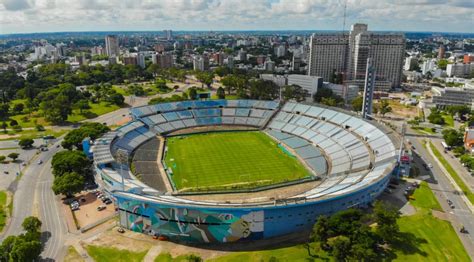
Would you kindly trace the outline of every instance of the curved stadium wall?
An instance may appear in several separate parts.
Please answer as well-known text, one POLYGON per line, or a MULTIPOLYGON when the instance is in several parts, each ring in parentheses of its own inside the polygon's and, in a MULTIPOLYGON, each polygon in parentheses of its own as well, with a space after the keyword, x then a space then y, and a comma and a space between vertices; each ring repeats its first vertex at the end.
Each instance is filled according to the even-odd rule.
POLYGON ((388 131, 375 123, 364 120, 348 112, 319 105, 288 102, 282 106, 273 101, 239 100, 216 100, 212 101, 193 101, 159 104, 131 109, 132 122, 96 140, 93 150, 97 174, 102 178, 107 189, 114 197, 119 208, 120 225, 133 231, 156 235, 163 235, 173 240, 191 242, 229 242, 269 238, 311 229, 318 216, 329 214, 352 207, 364 207, 374 201, 385 189, 397 164, 397 150, 388 131), (294 151, 321 180, 320 184, 302 193, 280 199, 269 198, 258 201, 231 201, 191 200, 169 192, 151 187, 136 178, 127 166, 119 164, 133 155, 134 151, 147 141, 182 129, 220 125, 231 126, 246 126, 262 130, 294 151))

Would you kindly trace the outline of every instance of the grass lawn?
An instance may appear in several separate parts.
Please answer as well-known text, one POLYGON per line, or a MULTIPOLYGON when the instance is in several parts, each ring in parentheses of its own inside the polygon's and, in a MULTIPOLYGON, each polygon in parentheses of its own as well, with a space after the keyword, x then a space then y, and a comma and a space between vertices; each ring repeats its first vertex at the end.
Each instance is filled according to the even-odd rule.
POLYGON ((411 204, 416 207, 421 208, 426 208, 435 210, 442 211, 442 209, 439 203, 433 194, 426 181, 421 182, 421 183, 419 188, 415 190, 413 196, 415 199, 411 201, 411 204))
MULTIPOLYGON (((0 141, 9 140, 19 140, 25 138, 29 138, 33 139, 40 138, 47 135, 52 135, 56 137, 58 137, 68 132, 70 130, 62 129, 55 130, 49 129, 44 130, 46 131, 28 130, 24 130, 20 132, 16 132, 10 131, 8 132, 7 136, 4 136, 0 137, 0 141)), ((5 135, 2 133, 0 133, 0 135, 5 135)))
POLYGON ((435 131, 434 133, 432 129, 427 127, 414 126, 410 128, 412 128, 412 129, 421 134, 426 134, 430 135, 435 134, 437 133, 435 131))
POLYGON ((429 145, 431 149, 436 157, 442 164, 446 170, 447 170, 451 177, 455 180, 456 184, 460 187, 464 194, 465 194, 472 204, 474 204, 474 195, 464 182, 459 176, 453 168, 437 149, 430 141, 429 145))
POLYGON ((134 252, 126 250, 122 250, 115 248, 106 247, 92 246, 87 246, 86 249, 88 253, 95 261, 106 262, 110 261, 111 262, 132 262, 136 261, 137 262, 142 261, 148 251, 138 252, 134 252))
POLYGON ((69 246, 67 252, 66 257, 65 255, 64 261, 73 262, 81 262, 85 261, 73 246, 69 246))
POLYGON ((67 121, 75 123, 80 121, 97 117, 97 116, 105 114, 116 110, 120 108, 120 107, 114 104, 111 104, 107 102, 101 102, 99 103, 89 103, 91 109, 85 110, 83 110, 82 114, 79 109, 74 109, 72 114, 68 117, 67 121))
POLYGON ((7 214, 7 209, 8 211, 7 204, 7 193, 4 191, 0 191, 0 232, 1 232, 6 224, 7 214))
MULTIPOLYGON (((232 100, 241 99, 236 95, 230 95, 226 94, 225 99, 228 100, 232 100)), ((212 94, 211 97, 211 99, 215 99, 215 100, 219 99, 217 95, 216 94, 212 94)))
POLYGON ((165 159, 167 166, 172 169, 174 182, 179 190, 195 190, 199 188, 203 190, 225 190, 239 188, 246 188, 295 180, 310 176, 310 174, 298 160, 284 152, 272 139, 262 132, 221 132, 172 137, 167 140, 168 152, 165 159))
POLYGON ((452 115, 448 114, 442 114, 442 118, 443 118, 445 122, 445 126, 452 127, 454 127, 454 120, 452 115))
POLYGON ((178 257, 173 257, 168 253, 162 253, 154 259, 154 262, 184 262, 195 261, 190 259, 191 254, 176 256, 178 257))

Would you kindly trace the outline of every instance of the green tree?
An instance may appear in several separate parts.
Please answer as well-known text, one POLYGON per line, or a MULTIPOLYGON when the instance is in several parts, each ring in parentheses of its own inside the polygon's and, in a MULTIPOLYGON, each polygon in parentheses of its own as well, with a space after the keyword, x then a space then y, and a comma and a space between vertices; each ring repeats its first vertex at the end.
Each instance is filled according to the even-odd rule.
POLYGON ((72 172, 76 173, 85 177, 90 176, 91 162, 87 157, 82 151, 60 151, 53 156, 51 165, 53 169, 53 174, 56 176, 61 176, 67 173, 72 173, 72 172))
POLYGON ((19 154, 15 152, 11 152, 13 153, 8 154, 8 157, 12 159, 13 162, 17 161, 16 160, 19 156, 19 154))
POLYGON ((323 97, 320 102, 321 104, 329 106, 337 106, 338 103, 337 102, 335 98, 331 97, 323 97))
POLYGON ((100 123, 84 123, 81 127, 73 130, 68 133, 64 138, 62 143, 62 147, 70 150, 74 147, 79 148, 77 149, 82 149, 82 141, 88 137, 92 139, 96 139, 110 130, 107 126, 100 123))
POLYGON ((216 92, 218 98, 221 99, 225 99, 225 92, 223 88, 221 87, 219 87, 216 92))
POLYGON ((3 163, 6 159, 6 157, 2 155, 0 155, 0 163, 3 163))
POLYGON ((23 103, 19 103, 14 105, 12 110, 17 114, 19 114, 23 112, 24 108, 24 104, 23 103))
POLYGON ((361 96, 356 97, 354 100, 353 99, 351 103, 353 111, 359 112, 362 111, 363 101, 363 97, 361 96))
POLYGON ((189 90, 189 96, 191 100, 196 100, 197 98, 197 91, 195 87, 191 87, 189 90))
POLYGON ((380 104, 379 105, 379 113, 383 116, 385 116, 385 114, 392 112, 392 108, 390 106, 388 101, 386 100, 381 100, 380 104))
POLYGON ((22 138, 24 139, 20 139, 20 141, 18 143, 20 147, 24 149, 29 148, 31 148, 33 146, 34 142, 34 140, 29 138, 22 138))
POLYGON ((440 59, 437 64, 439 69, 446 70, 448 62, 448 60, 444 59, 440 59))
POLYGON ((18 122, 14 119, 13 118, 10 122, 10 125, 11 127, 18 126, 18 122))
POLYGON ((80 100, 75 103, 75 107, 79 109, 81 114, 82 112, 83 114, 83 110, 87 110, 91 108, 90 104, 89 106, 89 101, 85 99, 82 99, 80 100))
POLYGON ((345 261, 346 259, 350 254, 351 246, 351 242, 349 238, 345 236, 341 235, 342 236, 336 236, 329 239, 328 240, 328 245, 330 249, 331 253, 337 261, 345 261))
POLYGON ((446 129, 441 133, 443 133, 443 137, 447 145, 453 147, 457 146, 461 146, 463 143, 463 133, 461 132, 459 132, 454 129, 446 129))
POLYGON ((84 184, 85 180, 84 177, 74 172, 70 172, 72 173, 63 173, 63 174, 59 176, 55 176, 54 179, 52 187, 53 192, 57 195, 60 194, 66 195, 67 197, 71 197, 76 193, 77 193, 81 192, 84 188, 84 184))
POLYGON ((31 241, 27 241, 21 238, 21 237, 16 239, 15 243, 10 253, 9 257, 10 257, 9 261, 22 262, 30 262, 36 260, 39 256, 41 254, 42 248, 41 242, 39 240, 31 241))
POLYGON ((33 216, 28 216, 30 217, 26 217, 22 223, 22 226, 25 231, 30 232, 39 232, 41 228, 42 223, 37 217, 33 216))
POLYGON ((388 205, 381 201, 377 201, 374 206, 373 213, 373 218, 377 225, 376 229, 376 233, 384 242, 390 243, 394 241, 397 237, 399 233, 399 227, 397 223, 397 219, 401 216, 397 209, 393 207, 388 205))
POLYGON ((329 227, 329 222, 327 217, 325 216, 320 216, 317 221, 314 225, 310 235, 310 240, 314 242, 320 242, 322 248, 327 248, 327 241, 330 235, 329 232, 330 228, 329 227))
POLYGON ((287 85, 283 87, 283 98, 286 100, 294 99, 295 100, 298 102, 304 101, 308 95, 308 91, 302 88, 301 86, 297 85, 287 85))

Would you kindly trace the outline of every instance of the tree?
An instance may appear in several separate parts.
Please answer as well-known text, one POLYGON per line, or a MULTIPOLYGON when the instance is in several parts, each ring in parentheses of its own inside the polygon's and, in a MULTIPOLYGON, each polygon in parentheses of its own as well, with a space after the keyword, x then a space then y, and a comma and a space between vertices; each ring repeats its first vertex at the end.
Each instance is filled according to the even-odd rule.
POLYGON ((107 99, 109 102, 119 106, 121 106, 123 105, 125 100, 124 96, 118 93, 113 93, 115 94, 110 95, 108 99, 107 99))
POLYGON ((18 144, 19 144, 19 145, 22 149, 31 148, 33 146, 34 142, 34 140, 29 138, 24 138, 20 140, 18 144))
POLYGON ((217 90, 217 92, 216 92, 219 99, 225 99, 225 92, 223 88, 221 87, 220 86, 217 90))
POLYGON ((17 161, 16 160, 19 156, 19 154, 14 152, 13 152, 9 154, 8 153, 8 157, 12 159, 13 162, 17 161))
POLYGON ((337 100, 332 97, 323 97, 320 102, 321 104, 329 106, 337 106, 337 100))
POLYGON ((26 240, 20 237, 19 236, 16 240, 14 245, 9 255, 10 258, 9 261, 22 262, 28 262, 35 261, 39 256, 41 254, 42 248, 41 242, 39 240, 29 241, 26 240))
POLYGON ((38 218, 33 216, 28 216, 30 217, 26 217, 22 223, 22 226, 25 231, 30 232, 39 232, 41 228, 42 223, 38 218))
POLYGON ((447 145, 453 147, 459 146, 463 144, 463 133, 461 132, 459 132, 453 129, 446 129, 441 133, 443 133, 443 137, 447 145))
POLYGON ((91 170, 91 161, 87 157, 82 151, 62 151, 57 153, 53 156, 51 164, 53 169, 53 174, 56 176, 61 176, 67 173, 71 173, 73 172, 83 176, 87 177, 91 175, 90 168, 91 170))
POLYGON ((379 113, 383 115, 381 116, 386 116, 384 115, 390 112, 392 112, 392 108, 390 106, 388 101, 386 100, 381 100, 379 107, 379 113))
POLYGON ((6 157, 2 155, 0 155, 0 163, 3 163, 6 159, 6 157))
POLYGON ((377 224, 376 230, 376 234, 385 242, 390 243, 395 240, 399 233, 399 227, 397 223, 397 219, 401 216, 400 215, 399 211, 395 208, 391 206, 388 206, 381 201, 377 201, 374 206, 373 215, 374 220, 377 224))
POLYGON ((445 123, 444 118, 442 116, 440 111, 436 109, 432 109, 430 115, 427 117, 430 123, 440 125, 444 125, 445 123))
POLYGON ((18 126, 18 122, 14 119, 13 118, 10 122, 10 125, 11 127, 18 126))
POLYGON ((189 90, 189 96, 191 100, 193 100, 197 99, 197 91, 195 87, 191 87, 189 90))
POLYGON ((326 97, 332 97, 334 95, 331 89, 323 87, 322 88, 318 88, 318 89, 313 98, 315 102, 321 102, 321 99, 326 97))
POLYGON ((329 229, 328 218, 325 216, 320 216, 317 221, 313 227, 312 232, 311 230, 310 240, 314 242, 320 242, 322 247, 323 248, 327 248, 327 241, 329 237, 329 229))
POLYGON ((351 248, 351 242, 349 238, 341 235, 342 236, 331 237, 333 238, 328 239, 328 245, 331 251, 331 253, 335 258, 338 261, 345 261, 348 256, 349 256, 351 248))
POLYGON ((308 95, 308 91, 302 88, 301 86, 297 85, 287 85, 283 87, 283 98, 286 100, 294 99, 295 100, 298 102, 304 101, 308 95))
POLYGON ((351 105, 352 104, 353 111, 359 112, 362 111, 363 101, 363 97, 361 96, 356 97, 353 101, 352 99, 351 105))
POLYGON ((75 103, 75 107, 79 109, 81 114, 82 112, 83 114, 83 110, 86 110, 91 108, 90 104, 89 106, 89 101, 85 99, 82 99, 80 100, 75 103))
POLYGON ((79 148, 77 149, 82 149, 82 141, 88 137, 92 139, 96 139, 110 130, 107 126, 100 123, 84 123, 81 127, 73 130, 68 133, 64 138, 62 143, 62 147, 70 150, 74 147, 79 148))
POLYGON ((19 103, 14 105, 12 110, 17 114, 23 113, 22 112, 24 109, 24 105, 23 103, 19 103))
POLYGON ((446 70, 448 62, 448 60, 444 59, 440 59, 437 64, 439 69, 446 70))
POLYGON ((67 196, 67 197, 71 197, 76 193, 77 193, 81 192, 84 188, 84 184, 85 180, 84 177, 74 172, 70 172, 72 173, 64 173, 60 176, 55 176, 54 179, 52 187, 53 192, 57 195, 59 194, 63 194, 67 196))

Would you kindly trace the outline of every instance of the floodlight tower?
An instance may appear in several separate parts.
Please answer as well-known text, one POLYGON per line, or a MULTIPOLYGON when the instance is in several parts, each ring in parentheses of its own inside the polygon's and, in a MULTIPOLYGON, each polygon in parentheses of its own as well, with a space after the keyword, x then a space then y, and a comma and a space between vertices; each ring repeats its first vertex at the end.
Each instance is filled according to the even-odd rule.
POLYGON ((372 112, 373 94, 375 86, 375 68, 372 64, 372 59, 368 57, 367 62, 367 66, 364 87, 363 101, 362 112, 362 117, 366 119, 371 119, 372 112))

